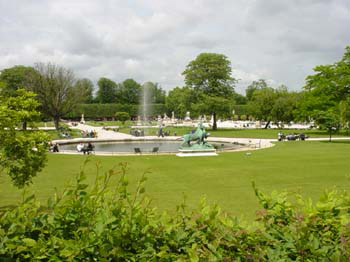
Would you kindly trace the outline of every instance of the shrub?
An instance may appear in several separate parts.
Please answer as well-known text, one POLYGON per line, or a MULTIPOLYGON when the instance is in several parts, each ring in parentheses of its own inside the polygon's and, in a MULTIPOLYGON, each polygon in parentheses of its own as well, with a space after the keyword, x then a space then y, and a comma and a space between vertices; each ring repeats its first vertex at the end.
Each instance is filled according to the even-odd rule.
POLYGON ((241 115, 240 118, 240 120, 244 121, 247 120, 247 116, 245 115, 241 115))
POLYGON ((74 186, 69 187, 60 195, 56 194, 54 198, 48 200, 47 207, 42 208, 33 195, 27 195, 21 205, 0 215, 0 261, 31 261, 35 260, 54 261, 201 261, 348 261, 350 257, 350 227, 349 222, 350 198, 346 193, 327 192, 316 205, 297 197, 297 201, 288 201, 288 193, 274 193, 269 197, 263 194, 254 187, 255 192, 263 208, 257 215, 257 226, 248 228, 245 223, 221 213, 218 206, 209 207, 203 199, 198 210, 188 212, 185 201, 170 215, 165 213, 161 215, 150 205, 150 200, 144 195, 146 178, 144 173, 133 195, 128 190, 128 182, 125 171, 127 164, 120 164, 120 170, 112 170, 101 176, 97 176, 95 184, 90 187, 85 183, 85 176, 83 170, 77 175, 74 186), (118 177, 118 183, 112 187, 109 182, 114 176, 118 177))
POLYGON ((126 123, 124 122, 130 119, 130 115, 126 112, 117 112, 115 115, 116 119, 120 121, 124 124, 126 123))

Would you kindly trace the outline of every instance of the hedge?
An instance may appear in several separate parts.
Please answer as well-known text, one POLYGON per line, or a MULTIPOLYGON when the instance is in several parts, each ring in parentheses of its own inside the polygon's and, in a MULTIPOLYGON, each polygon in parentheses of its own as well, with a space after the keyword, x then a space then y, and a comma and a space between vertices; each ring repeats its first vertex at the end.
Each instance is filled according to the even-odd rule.
MULTIPOLYGON (((85 119, 94 119, 109 118, 113 118, 116 112, 126 112, 132 117, 136 117, 141 114, 142 110, 142 105, 120 104, 79 104, 76 109, 69 113, 64 117, 74 119, 80 119, 81 115, 84 114, 85 119)), ((158 115, 163 115, 166 111, 166 106, 163 104, 151 104, 147 106, 151 109, 148 111, 150 117, 155 117, 158 115)))

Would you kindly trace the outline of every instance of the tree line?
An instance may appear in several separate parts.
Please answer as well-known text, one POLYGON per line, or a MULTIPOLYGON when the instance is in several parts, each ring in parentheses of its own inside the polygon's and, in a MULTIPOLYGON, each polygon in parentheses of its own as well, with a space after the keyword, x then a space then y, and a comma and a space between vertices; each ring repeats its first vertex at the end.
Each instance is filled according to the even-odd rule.
POLYGON ((107 78, 101 78, 98 82, 98 91, 93 96, 93 85, 91 81, 86 79, 76 79, 72 71, 63 67, 50 63, 37 63, 34 67, 18 66, 2 70, 0 77, 0 134, 2 138, 0 142, 0 166, 6 169, 17 187, 22 187, 31 182, 31 178, 42 169, 46 160, 46 152, 48 137, 44 132, 18 132, 17 127, 22 124, 23 130, 41 117, 51 117, 58 129, 60 119, 64 117, 71 117, 74 112, 85 112, 89 110, 95 117, 116 115, 117 112, 131 111, 131 115, 136 115, 140 106, 137 102, 145 88, 151 94, 148 98, 148 103, 158 103, 154 107, 157 114, 174 111, 178 117, 183 117, 188 110, 192 116, 203 114, 212 114, 214 119, 213 128, 215 130, 217 117, 232 118, 240 114, 241 119, 253 118, 267 122, 265 128, 272 122, 279 124, 288 123, 292 121, 313 121, 318 125, 328 130, 331 136, 333 131, 342 128, 349 128, 350 114, 350 47, 346 47, 343 57, 333 64, 314 67, 315 74, 306 77, 306 84, 300 92, 290 91, 284 85, 274 89, 264 80, 253 81, 246 89, 245 96, 237 94, 234 89, 237 80, 231 76, 231 62, 224 54, 202 53, 189 63, 183 73, 185 80, 185 86, 173 88, 167 95, 158 84, 150 83, 141 85, 130 78, 118 84, 107 78))
POLYGON ((152 82, 143 85, 131 78, 118 83, 105 77, 98 79, 96 89, 93 82, 87 78, 81 79, 76 79, 72 71, 63 67, 50 63, 46 64, 38 63, 33 66, 16 66, 2 70, 0 77, 3 87, 0 94, 9 97, 13 96, 16 90, 20 88, 36 93, 43 116, 52 118, 57 128, 61 117, 76 117, 83 113, 94 112, 89 115, 94 118, 110 117, 117 112, 108 112, 116 108, 124 108, 131 117, 136 117, 139 111, 142 96, 147 85, 149 97, 146 103, 159 105, 157 110, 153 111, 153 116, 164 113, 170 114, 174 112, 177 118, 183 118, 189 110, 193 118, 202 115, 213 115, 214 119, 213 129, 216 129, 216 122, 217 118, 232 119, 245 119, 265 121, 267 127, 272 122, 282 126, 287 123, 304 121, 308 122, 312 121, 330 130, 349 127, 350 113, 350 47, 346 47, 345 52, 341 60, 329 65, 315 66, 314 74, 307 77, 305 85, 300 91, 290 91, 286 86, 282 85, 276 88, 271 87, 266 80, 262 79, 254 81, 246 87, 245 95, 238 94, 235 90, 235 85, 239 81, 232 76, 231 62, 225 55, 213 53, 201 53, 194 60, 189 62, 182 74, 185 80, 184 86, 175 88, 166 93, 158 83, 152 82))

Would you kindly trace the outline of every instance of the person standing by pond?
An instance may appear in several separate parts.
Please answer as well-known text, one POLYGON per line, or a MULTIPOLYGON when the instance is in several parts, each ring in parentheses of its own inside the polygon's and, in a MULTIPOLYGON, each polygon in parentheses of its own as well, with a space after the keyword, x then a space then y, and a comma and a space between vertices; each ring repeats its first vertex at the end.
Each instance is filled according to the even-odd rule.
POLYGON ((59 152, 59 147, 57 143, 56 142, 53 146, 53 152, 59 152))

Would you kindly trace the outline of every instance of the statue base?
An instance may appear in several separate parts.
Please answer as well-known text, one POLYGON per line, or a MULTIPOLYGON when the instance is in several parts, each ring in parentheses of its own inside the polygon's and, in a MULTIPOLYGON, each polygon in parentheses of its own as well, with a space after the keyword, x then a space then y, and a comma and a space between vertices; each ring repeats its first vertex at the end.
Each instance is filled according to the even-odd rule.
POLYGON ((195 150, 187 149, 179 149, 179 153, 175 155, 181 157, 203 156, 216 156, 219 154, 217 154, 215 149, 199 149, 195 150))

